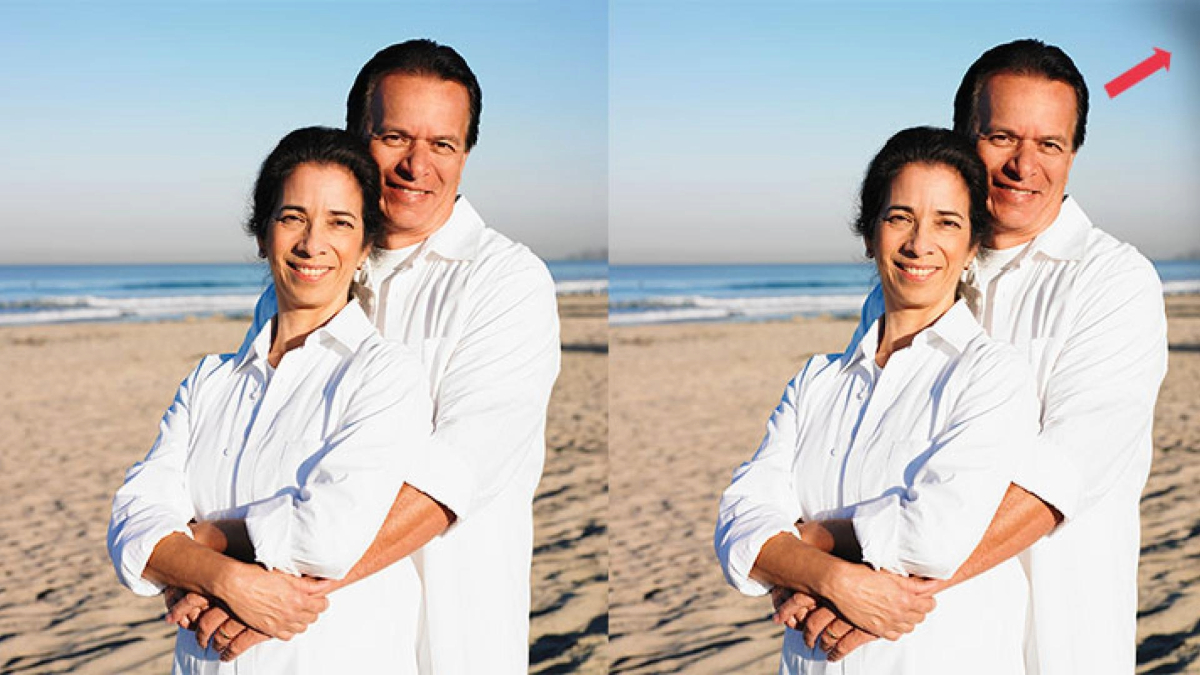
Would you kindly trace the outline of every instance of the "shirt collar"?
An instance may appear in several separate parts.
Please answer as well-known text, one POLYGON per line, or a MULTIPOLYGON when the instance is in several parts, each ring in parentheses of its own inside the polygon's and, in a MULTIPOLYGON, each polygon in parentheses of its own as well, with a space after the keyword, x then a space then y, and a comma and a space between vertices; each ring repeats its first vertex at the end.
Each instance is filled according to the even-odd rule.
POLYGON ((1051 258, 1061 260, 1081 260, 1085 252, 1088 232, 1092 228, 1092 224, 1074 199, 1068 196, 1064 200, 1059 213, 1054 222, 1033 240, 1027 251, 1019 257, 1023 259, 1037 252, 1051 258))
MULTIPOLYGON (((459 195, 456 199, 450 218, 421 244, 408 259, 405 265, 411 265, 417 260, 430 254, 435 254, 444 259, 455 260, 472 260, 477 256, 481 245, 482 234, 485 226, 481 218, 465 197, 459 195)), ((389 269, 376 269, 369 256, 356 278, 358 288, 354 288, 354 293, 366 306, 369 313, 373 307, 374 295, 373 289, 393 271, 389 269)))
MULTIPOLYGON (((306 339, 304 345, 323 345, 334 344, 349 352, 354 352, 376 330, 366 315, 358 299, 353 298, 323 326, 313 331, 306 339)), ((234 368, 235 372, 249 365, 264 363, 269 353, 273 331, 277 314, 265 323, 253 340, 244 344, 234 358, 234 368)))
MULTIPOLYGON (((936 321, 914 337, 913 347, 926 344, 935 339, 948 346, 956 352, 961 353, 971 341, 983 331, 963 299, 959 299, 936 321)), ((873 358, 878 346, 879 323, 883 317, 882 313, 878 313, 865 330, 862 323, 841 358, 841 370, 845 370, 869 358, 873 358)))

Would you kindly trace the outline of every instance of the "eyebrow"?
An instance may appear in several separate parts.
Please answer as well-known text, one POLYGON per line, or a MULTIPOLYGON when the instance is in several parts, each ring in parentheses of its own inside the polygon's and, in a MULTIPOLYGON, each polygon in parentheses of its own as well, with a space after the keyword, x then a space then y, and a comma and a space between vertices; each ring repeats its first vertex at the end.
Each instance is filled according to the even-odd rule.
MULTIPOLYGON (((891 211, 896 210, 902 211, 913 215, 915 212, 914 208, 906 205, 889 205, 884 211, 885 214, 891 211)), ((954 216, 960 218, 964 218, 959 212, 952 210, 938 210, 936 213, 943 216, 954 216)))
MULTIPOLYGON (((1005 133, 1023 140, 1025 139, 1010 128, 998 125, 989 126, 981 125, 979 133, 984 135, 998 132, 1005 133)), ((1062 135, 1053 134, 1034 137, 1039 141, 1053 140, 1063 143, 1067 143, 1067 137, 1062 135)))
POLYGON ((353 218, 357 219, 359 217, 354 213, 349 211, 333 210, 329 213, 336 215, 353 218))
MULTIPOLYGON (((386 133, 398 133, 407 137, 422 140, 422 138, 400 127, 381 125, 371 133, 374 135, 380 135, 386 133)), ((429 137, 428 140, 433 141, 450 141, 458 144, 462 144, 462 139, 455 134, 442 134, 429 137)))

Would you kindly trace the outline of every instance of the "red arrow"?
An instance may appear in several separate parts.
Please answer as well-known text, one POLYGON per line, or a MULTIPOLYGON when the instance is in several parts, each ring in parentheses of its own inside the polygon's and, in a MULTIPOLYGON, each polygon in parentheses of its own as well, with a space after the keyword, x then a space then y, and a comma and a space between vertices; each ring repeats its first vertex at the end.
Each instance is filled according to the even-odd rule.
POLYGON ((1153 55, 1106 84, 1105 89, 1111 99, 1123 92, 1155 72, 1160 68, 1164 68, 1169 71, 1171 53, 1156 47, 1153 55))

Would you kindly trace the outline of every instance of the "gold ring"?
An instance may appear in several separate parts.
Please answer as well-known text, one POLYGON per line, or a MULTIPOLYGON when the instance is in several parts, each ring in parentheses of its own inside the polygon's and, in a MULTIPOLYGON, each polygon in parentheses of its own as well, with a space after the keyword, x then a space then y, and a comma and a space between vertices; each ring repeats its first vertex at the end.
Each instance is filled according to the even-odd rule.
POLYGON ((216 632, 222 637, 227 640, 232 640, 232 636, 229 635, 225 633, 222 629, 218 628, 216 632))

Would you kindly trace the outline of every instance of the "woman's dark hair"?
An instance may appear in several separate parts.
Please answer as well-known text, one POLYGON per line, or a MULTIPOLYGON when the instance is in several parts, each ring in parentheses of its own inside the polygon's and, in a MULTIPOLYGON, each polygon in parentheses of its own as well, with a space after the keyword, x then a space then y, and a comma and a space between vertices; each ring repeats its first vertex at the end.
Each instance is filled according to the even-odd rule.
POLYGON ((262 163, 254 188, 251 214, 245 225, 246 231, 260 242, 260 255, 275 211, 279 205, 284 184, 298 165, 309 163, 343 167, 353 175, 361 191, 362 205, 363 245, 381 246, 385 235, 385 221, 380 207, 381 185, 378 167, 362 140, 345 131, 324 127, 307 127, 290 132, 278 144, 262 163))
POLYGON ((870 250, 874 244, 880 216, 890 192, 892 182, 904 167, 913 164, 921 164, 946 167, 958 173, 968 189, 971 244, 975 246, 989 240, 992 230, 992 219, 987 207, 989 181, 986 168, 977 153, 974 143, 950 130, 930 127, 916 127, 900 131, 891 137, 870 163, 861 186, 858 214, 852 226, 853 231, 862 238, 870 250))
POLYGON ((982 54, 965 73, 954 98, 954 130, 960 133, 973 136, 979 131, 979 102, 984 88, 992 76, 1000 74, 1035 76, 1065 83, 1071 87, 1075 95, 1076 109, 1076 122, 1071 150, 1078 151, 1084 142, 1089 106, 1089 94, 1084 78, 1070 57, 1059 48, 1035 39, 1021 39, 994 47, 982 54))
POLYGON ((413 39, 384 48, 375 54, 360 70, 347 97, 346 130, 366 139, 373 131, 373 121, 371 117, 371 101, 379 81, 385 76, 396 73, 434 77, 460 84, 466 89, 469 97, 469 124, 465 141, 468 152, 475 146, 478 138, 482 105, 482 92, 476 77, 463 57, 451 47, 426 39, 413 39))

